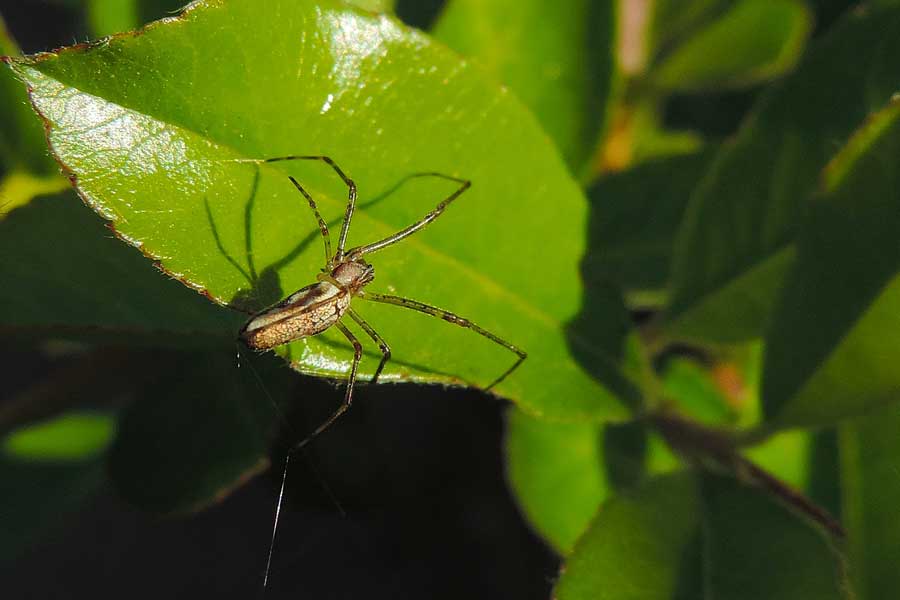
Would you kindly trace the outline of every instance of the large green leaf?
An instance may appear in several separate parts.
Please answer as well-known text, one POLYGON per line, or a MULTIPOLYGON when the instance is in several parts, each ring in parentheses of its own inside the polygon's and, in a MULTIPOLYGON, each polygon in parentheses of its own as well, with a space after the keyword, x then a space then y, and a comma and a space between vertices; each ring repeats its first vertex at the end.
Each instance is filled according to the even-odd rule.
POLYGON ((433 30, 433 35, 464 55, 472 57, 493 76, 510 87, 534 113, 576 173, 582 169, 597 144, 597 137, 605 122, 607 106, 616 86, 616 39, 617 3, 580 0, 561 6, 553 6, 539 0, 508 0, 485 2, 478 0, 450 0, 433 30))
MULTIPOLYGON (((579 310, 578 260, 584 251, 585 201, 536 122, 513 98, 449 52, 394 21, 331 2, 272 0, 263 9, 249 0, 195 2, 180 17, 156 24, 139 33, 14 63, 14 69, 32 90, 32 100, 48 124, 51 147, 76 181, 83 198, 114 225, 118 234, 155 259, 170 273, 220 303, 258 309, 313 281, 323 262, 318 230, 306 204, 287 179, 288 172, 298 177, 317 200, 328 223, 337 224, 344 209, 346 188, 324 164, 289 163, 261 166, 235 161, 299 153, 331 155, 358 183, 363 198, 350 234, 351 245, 379 239, 418 219, 455 188, 450 182, 426 178, 405 181, 415 172, 436 170, 473 180, 473 186, 429 230, 371 257, 379 275, 372 288, 411 296, 458 312, 527 350, 530 359, 496 390, 534 413, 562 418, 619 418, 626 412, 618 400, 574 361, 568 347, 588 358, 587 368, 609 368, 609 359, 576 331, 566 335, 563 327, 579 310)), ((385 370, 385 379, 485 384, 512 363, 514 355, 470 331, 396 307, 366 303, 358 308, 393 347, 395 360, 385 370)), ((298 371, 343 378, 353 353, 338 331, 331 330, 317 337, 296 342, 282 350, 298 371)), ((360 371, 362 377, 374 373, 378 351, 368 350, 360 371)))
POLYGON ((239 326, 243 315, 219 309, 200 296, 162 274, 137 251, 117 241, 89 209, 71 193, 37 199, 13 211, 0 222, 0 256, 17 258, 0 261, 0 278, 6 290, 0 296, 0 328, 23 337, 47 336, 122 342, 147 341, 181 346, 187 343, 219 344, 233 340, 233 329, 239 326))
POLYGON ((900 399, 900 372, 896 367, 900 337, 900 152, 900 100, 896 100, 871 118, 827 168, 824 195, 813 203, 808 220, 799 238, 797 260, 786 282, 767 340, 762 391, 766 416, 777 426, 829 423, 841 417, 864 412, 873 406, 900 399))
POLYGON ((0 440, 0 512, 3 516, 3 534, 0 538, 0 562, 12 559, 38 540, 41 535, 59 524, 63 517, 83 504, 100 486, 104 480, 103 464, 107 447, 115 427, 114 415, 102 413, 73 412, 10 432, 0 440))
POLYGON ((893 67, 900 58, 900 10, 885 10, 852 13, 817 45, 798 69, 767 96, 732 144, 722 151, 692 198, 676 244, 668 330, 671 335, 721 341, 752 338, 762 335, 781 281, 793 257, 793 241, 808 198, 818 183, 820 170, 870 111, 880 108, 900 86, 900 74, 893 67))
POLYGON ((268 466, 268 438, 278 413, 269 400, 283 399, 295 376, 278 362, 236 357, 232 349, 218 351, 173 353, 161 357, 158 377, 140 389, 136 401, 124 412, 119 425, 119 434, 111 449, 109 461, 110 475, 123 497, 135 505, 153 512, 172 513, 196 510, 223 498, 234 488, 268 466))
POLYGON ((607 483, 603 472, 602 441, 602 427, 591 423, 555 423, 533 418, 511 407, 507 412, 506 448, 508 479, 523 511, 536 530, 561 554, 568 554, 576 540, 587 527, 607 493, 607 483))
POLYGON ((891 597, 900 584, 900 573, 896 567, 900 558, 900 521, 896 518, 900 497, 900 480, 897 469, 897 461, 900 456, 900 409, 895 406, 849 422, 840 427, 839 440, 844 521, 848 531, 850 572, 859 600, 872 600, 891 597))
POLYGON ((678 46, 655 67, 648 76, 654 84, 666 90, 688 92, 714 88, 746 86, 781 74, 793 66, 799 57, 812 25, 811 15, 805 4, 797 0, 740 0, 724 14, 678 46))
POLYGON ((577 544, 555 589, 559 600, 691 600, 699 597, 711 600, 793 600, 797 598, 847 599, 841 561, 822 532, 759 491, 738 485, 733 479, 681 473, 658 477, 642 487, 608 501, 599 512, 593 524, 577 544))

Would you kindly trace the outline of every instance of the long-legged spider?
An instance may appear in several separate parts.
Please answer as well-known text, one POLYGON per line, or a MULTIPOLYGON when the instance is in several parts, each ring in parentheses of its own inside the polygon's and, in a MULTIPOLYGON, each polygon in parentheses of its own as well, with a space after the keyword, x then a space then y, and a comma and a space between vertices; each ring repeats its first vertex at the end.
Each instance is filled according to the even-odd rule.
POLYGON ((317 276, 317 282, 302 288, 278 303, 252 316, 240 331, 240 338, 252 349, 267 350, 295 340, 318 334, 333 326, 337 327, 354 347, 354 357, 349 372, 343 401, 333 414, 304 439, 292 447, 289 453, 294 453, 324 431, 350 407, 359 364, 362 354, 362 344, 341 319, 347 314, 379 347, 382 357, 371 382, 376 383, 391 354, 390 347, 375 330, 350 306, 352 298, 356 297, 371 301, 395 305, 438 317, 448 322, 470 329, 516 354, 517 360, 484 389, 489 390, 502 381, 524 361, 527 355, 524 351, 471 321, 443 309, 403 297, 363 291, 374 278, 374 268, 362 257, 394 244, 422 229, 439 217, 452 202, 470 187, 470 181, 434 172, 415 173, 410 177, 437 177, 456 182, 461 185, 420 220, 383 239, 345 251, 346 240, 357 199, 357 186, 330 157, 324 156, 303 156, 295 155, 248 161, 269 163, 296 160, 315 160, 324 162, 332 168, 348 187, 348 199, 336 251, 332 254, 329 230, 312 197, 293 176, 289 179, 306 200, 317 221, 324 244, 325 265, 317 276))

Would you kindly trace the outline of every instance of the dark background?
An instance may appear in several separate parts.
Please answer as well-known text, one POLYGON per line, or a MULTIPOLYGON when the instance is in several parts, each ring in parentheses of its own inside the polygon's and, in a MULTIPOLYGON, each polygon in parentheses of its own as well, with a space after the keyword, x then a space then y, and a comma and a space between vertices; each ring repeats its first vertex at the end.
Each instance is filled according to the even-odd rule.
MULTIPOLYGON (((359 387, 352 411, 292 463, 267 598, 548 598, 558 566, 555 555, 527 528, 505 484, 502 443, 504 403, 479 392, 435 387, 391 386, 359 387)), ((108 483, 74 513, 63 515, 32 547, 11 562, 0 563, 3 598, 40 598, 123 597, 134 598, 259 598, 283 459, 280 451, 304 426, 337 405, 343 391, 317 380, 299 377, 295 397, 304 404, 290 418, 296 429, 285 429, 272 454, 275 467, 250 481, 216 506, 192 517, 158 518, 125 505, 108 483)), ((25 52, 37 52, 89 39, 78 1, 1 0, 0 11, 25 52)), ((66 362, 30 348, 13 349, 6 342, 0 358, 5 367, 0 403, 41 380, 66 362)), ((410 21, 424 26, 433 18, 441 2, 400 2, 400 13, 410 21)))

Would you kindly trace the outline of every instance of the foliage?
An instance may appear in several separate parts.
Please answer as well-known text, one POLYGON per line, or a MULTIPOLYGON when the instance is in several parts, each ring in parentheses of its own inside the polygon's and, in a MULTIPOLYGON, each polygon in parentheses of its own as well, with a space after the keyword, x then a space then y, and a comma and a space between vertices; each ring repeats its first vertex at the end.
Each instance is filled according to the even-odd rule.
MULTIPOLYGON (((292 371, 342 381, 353 350, 335 330, 283 346, 274 356, 235 355, 234 340, 245 317, 313 281, 323 264, 319 230, 288 174, 303 182, 337 238, 348 189, 325 164, 295 161, 261 164, 257 158, 327 153, 360 185, 349 245, 382 238, 414 221, 454 191, 450 181, 409 175, 437 171, 474 182, 428 229, 371 257, 378 274, 373 286, 455 311, 528 351, 528 360, 492 392, 508 400, 505 452, 509 483, 524 516, 564 562, 554 592, 558 598, 883 598, 896 589, 895 471, 900 317, 900 77, 900 7, 895 1, 857 5, 793 0, 572 2, 564 9, 537 2, 448 0, 430 33, 409 28, 392 16, 393 2, 204 0, 135 32, 117 33, 172 10, 166 3, 93 1, 84 5, 99 42, 21 58, 9 34, 0 41, 10 67, 0 75, 0 102, 10 116, 0 128, 4 215, 0 220, 0 333, 18 342, 74 341, 73 366, 16 395, 0 418, 4 432, 0 487, 58 490, 59 504, 2 497, 0 512, 21 516, 0 552, 10 558, 102 482, 101 465, 128 501, 156 514, 195 511, 215 502, 266 466, 272 437, 303 383, 292 371), (84 413, 76 395, 117 407, 84 413), (734 112, 728 139, 721 139, 721 119, 734 112)), ((384 381, 483 387, 515 359, 508 351, 462 328, 414 313, 361 302, 359 309, 394 348, 384 381)), ((360 381, 373 375, 380 355, 364 333, 360 381)))

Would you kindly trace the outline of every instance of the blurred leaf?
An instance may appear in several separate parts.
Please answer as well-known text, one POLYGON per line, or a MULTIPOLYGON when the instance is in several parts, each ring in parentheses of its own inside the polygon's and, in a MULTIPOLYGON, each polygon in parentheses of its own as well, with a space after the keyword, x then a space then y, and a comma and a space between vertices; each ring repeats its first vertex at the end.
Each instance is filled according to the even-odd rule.
POLYGON ((234 338, 243 316, 219 309, 199 295, 162 274, 138 252, 116 240, 102 222, 72 194, 37 199, 0 220, 0 255, 17 259, 0 261, 0 280, 5 290, 0 296, 0 327, 30 338, 46 336, 92 339, 98 337, 120 343, 150 341, 172 344, 228 342, 234 338))
POLYGON ((234 488, 268 466, 268 436, 277 416, 269 398, 281 401, 290 387, 292 373, 275 361, 255 360, 245 356, 240 367, 232 349, 218 352, 180 353, 156 366, 159 370, 159 378, 140 389, 138 400, 125 411, 119 424, 119 434, 111 450, 109 464, 111 477, 122 495, 131 503, 146 510, 162 513, 178 513, 197 510, 222 499, 234 488), (258 374, 265 377, 265 389, 251 369, 265 369, 258 374))
POLYGON ((23 427, 6 435, 2 444, 5 455, 20 460, 27 460, 39 462, 58 462, 81 461, 97 457, 105 451, 114 434, 115 420, 109 415, 100 413, 70 412, 52 419, 23 427))
MULTIPOLYGON (((496 389, 532 413, 563 418, 621 419, 627 413, 617 398, 579 367, 567 348, 569 341, 594 358, 589 366, 613 362, 575 332, 566 336, 563 325, 577 313, 582 295, 575 266, 584 249, 585 209, 583 196, 541 130, 522 106, 454 55, 387 17, 375 17, 333 2, 271 0, 263 12, 250 0, 226 3, 196 2, 178 18, 158 23, 137 36, 120 36, 91 48, 78 47, 14 64, 49 126, 52 149, 77 179, 80 193, 118 232, 175 276, 219 302, 256 310, 311 282, 322 265, 322 246, 309 210, 286 176, 293 172, 311 192, 329 223, 340 222, 347 190, 324 164, 278 163, 272 167, 238 163, 234 160, 301 153, 330 155, 358 182, 364 200, 355 215, 351 243, 375 241, 417 220, 456 187, 445 181, 408 178, 417 171, 439 171, 474 180, 474 186, 433 227, 373 258, 382 286, 458 312, 527 350, 530 359, 496 389)), ((461 328, 395 307, 366 303, 363 314, 395 350, 384 379, 486 384, 515 360, 508 351, 461 328)), ((307 373, 344 378, 353 353, 339 331, 332 330, 281 349, 296 369, 307 373)), ((360 367, 360 378, 373 374, 379 353, 372 347, 360 367)))
POLYGON ((57 464, 42 462, 20 461, 4 455, 0 459, 0 512, 3 524, 3 534, 0 538, 0 562, 13 559, 37 541, 40 537, 61 524, 65 516, 82 506, 104 481, 104 468, 102 456, 88 460, 57 464))
POLYGON ((637 490, 611 499, 602 507, 588 532, 579 540, 554 591, 560 600, 596 599, 661 600, 705 598, 712 600, 794 600, 798 598, 847 599, 840 559, 827 540, 825 534, 762 493, 722 477, 681 473, 656 478, 637 490))
POLYGON ((722 341, 744 340, 762 335, 784 273, 792 262, 794 237, 807 200, 816 186, 822 167, 871 110, 880 108, 900 86, 900 76, 894 66, 900 59, 900 10, 853 13, 815 46, 801 66, 768 94, 732 144, 721 152, 691 199, 675 248, 672 297, 668 317, 668 333, 678 337, 722 341))
POLYGON ((648 76, 654 85, 669 91, 694 92, 705 90, 748 86, 782 74, 791 68, 799 59, 812 26, 812 16, 805 4, 796 0, 740 0, 722 16, 678 45, 648 76))
POLYGON ((674 399, 681 411, 700 422, 714 424, 722 424, 733 420, 735 415, 728 405, 728 401, 707 370, 696 362, 683 358, 674 357, 666 364, 662 377, 663 390, 667 398, 674 399))
MULTIPOLYGON (((0 69, 0 113, 3 117, 0 121, 0 165, 8 171, 16 170, 25 171, 36 176, 58 174, 58 168, 48 152, 44 133, 40 120, 34 115, 26 91, 15 79, 14 75, 6 69, 0 69)), ((20 52, 18 46, 8 30, 4 21, 0 17, 0 56, 18 56, 20 52)), ((0 196, 0 209, 5 210, 4 203, 11 201, 4 196, 0 196)), ((0 185, 6 187, 10 185, 0 179, 0 185)))
POLYGON ((566 555, 590 522, 607 493, 607 485, 602 469, 602 428, 594 424, 575 424, 555 423, 530 417, 513 407, 507 411, 506 447, 508 479, 523 512, 539 534, 561 554, 566 555))
POLYGON ((797 490, 810 491, 813 444, 812 433, 804 431, 792 431, 778 434, 768 439, 763 443, 746 450, 744 454, 756 464, 797 490))
POLYGON ((574 174, 580 173, 597 143, 598 135, 607 119, 608 106, 617 83, 616 62, 616 36, 617 2, 577 0, 552 8, 540 0, 450 0, 432 32, 434 36, 465 56, 471 57, 499 81, 507 84, 534 113, 566 159, 574 174))
POLYGON ((900 584, 900 572, 896 569, 900 556, 900 522, 897 518, 897 508, 900 503, 900 472, 897 465, 900 454, 900 408, 892 407, 846 423, 839 429, 839 441, 844 513, 843 517, 848 531, 850 572, 859 600, 872 600, 891 597, 900 584))
POLYGON ((86 12, 88 24, 92 35, 96 37, 102 37, 116 33, 132 30, 140 26, 138 0, 86 0, 86 12))
POLYGON ((57 174, 53 175, 37 176, 26 170, 17 167, 17 169, 6 172, 0 180, 0 219, 6 216, 12 209, 26 204, 36 197, 61 192, 69 188, 70 184, 67 180, 57 174))
POLYGON ((680 39, 688 38, 691 34, 718 17, 734 4, 734 0, 656 0, 652 4, 652 17, 649 28, 648 40, 654 54, 658 54, 661 49, 676 45, 680 39))
POLYGON ((900 399, 900 372, 896 365, 900 340, 900 157, 900 98, 870 119, 826 169, 824 194, 811 207, 809 218, 799 238, 797 260, 787 280, 767 338, 762 391, 766 417, 777 427, 830 423, 842 417, 862 413, 875 406, 900 399))
POLYGON ((714 154, 715 148, 708 148, 685 154, 678 154, 644 163, 626 171, 610 174, 592 185, 588 190, 591 207, 589 251, 582 264, 586 279, 607 279, 623 286, 631 293, 631 297, 662 290, 667 284, 669 267, 675 235, 691 193, 714 154))
POLYGON ((380 13, 389 13, 394 10, 395 0, 350 0, 350 3, 368 11, 380 13))

